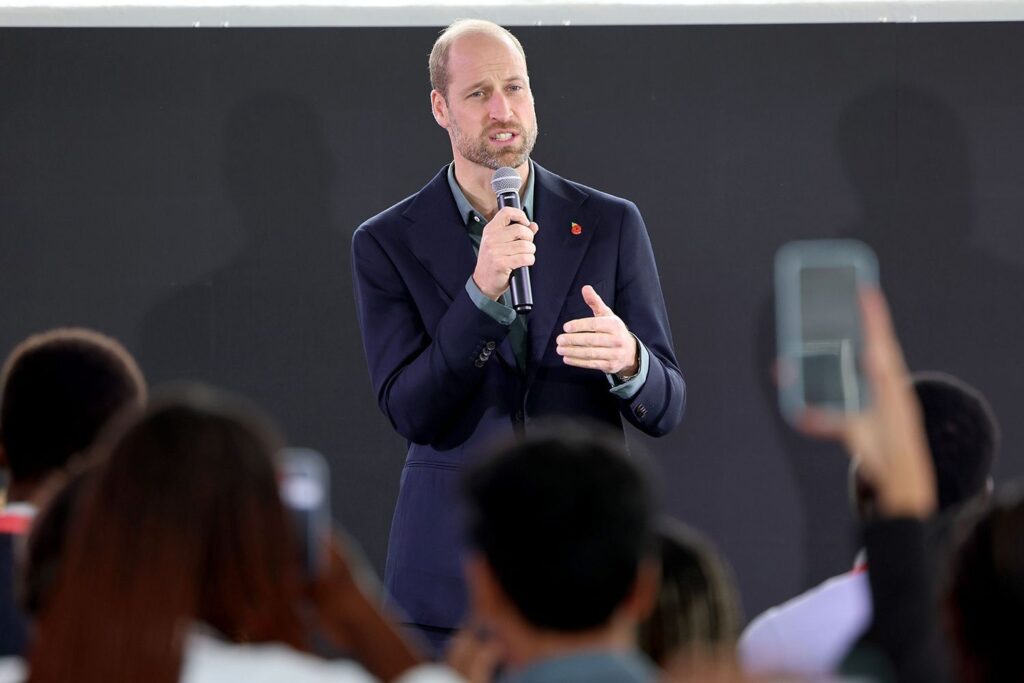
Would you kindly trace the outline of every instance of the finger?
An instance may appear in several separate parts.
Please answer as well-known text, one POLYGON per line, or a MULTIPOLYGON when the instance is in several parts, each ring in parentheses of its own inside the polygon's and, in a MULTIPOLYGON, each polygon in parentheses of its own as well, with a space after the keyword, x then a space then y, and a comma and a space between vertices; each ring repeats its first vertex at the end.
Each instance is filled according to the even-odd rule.
POLYGON ((871 416, 860 415, 849 419, 842 432, 841 439, 848 454, 860 463, 860 471, 866 478, 870 478, 879 469, 881 453, 876 440, 877 425, 873 424, 871 416))
POLYGON ((467 634, 465 629, 461 629, 452 637, 446 653, 445 660, 449 667, 459 672, 465 672, 468 663, 471 659, 472 647, 471 636, 467 634))
POLYGON ((588 369, 600 370, 604 371, 605 365, 604 361, 592 359, 588 359, 571 356, 562 356, 563 364, 588 369))
POLYGON ((465 629, 457 634, 452 641, 446 659, 447 665, 461 675, 463 679, 469 683, 482 683, 492 681, 496 670, 503 656, 501 644, 493 638, 478 633, 474 630, 465 629))
POLYGON ((529 226, 532 232, 535 234, 539 231, 539 225, 534 222, 530 222, 529 226))
POLYGON ((533 242, 534 234, 527 226, 515 223, 508 225, 498 224, 492 223, 485 227, 482 240, 486 240, 491 246, 518 241, 533 242))
POLYGON ((886 300, 878 288, 862 289, 860 296, 860 305, 865 337, 865 344, 876 364, 875 370, 905 375, 907 371, 902 351, 892 321, 891 315, 886 300))
POLYGON ((536 261, 536 256, 533 254, 519 254, 508 257, 508 267, 513 270, 524 267, 532 267, 536 261))
POLYGON ((624 325, 620 319, 613 315, 609 316, 582 318, 576 319, 566 322, 563 326, 563 331, 567 333, 596 333, 617 334, 625 331, 624 325))
POLYGON ((583 361, 596 361, 611 365, 613 360, 619 356, 613 349, 598 347, 578 347, 556 346, 556 353, 565 358, 571 358, 583 361))
POLYGON ((536 256, 532 254, 516 254, 503 256, 495 262, 497 270, 502 273, 504 277, 508 277, 511 271, 524 267, 532 267, 536 261, 536 256))
POLYGON ((536 246, 532 241, 516 240, 500 244, 494 245, 492 251, 495 253, 509 255, 527 253, 536 253, 536 246))
POLYGON ((582 289, 582 294, 585 301, 592 311, 595 316, 607 316, 614 315, 612 311, 603 301, 594 288, 590 285, 585 285, 582 289))
POLYGON ((805 407, 796 417, 795 426, 797 430, 808 436, 828 440, 842 440, 845 435, 844 428, 845 424, 842 417, 832 412, 813 407, 805 407))
POLYGON ((523 210, 512 207, 504 207, 497 212, 491 222, 501 226, 512 224, 521 224, 525 227, 529 225, 530 221, 523 210))
POLYGON ((559 346, 570 347, 596 347, 619 348, 623 347, 623 340, 615 335, 599 333, 567 333, 556 336, 556 343, 559 346))
POLYGON ((507 227, 512 240, 532 242, 534 238, 534 232, 526 226, 518 224, 514 224, 507 227))

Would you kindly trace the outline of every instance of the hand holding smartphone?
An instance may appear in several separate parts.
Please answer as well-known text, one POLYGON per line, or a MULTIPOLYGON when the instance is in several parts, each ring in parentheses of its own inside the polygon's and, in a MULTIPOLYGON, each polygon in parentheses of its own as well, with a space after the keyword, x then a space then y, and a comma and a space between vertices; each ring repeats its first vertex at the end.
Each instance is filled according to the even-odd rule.
POLYGON ((775 281, 779 403, 784 416, 795 425, 807 409, 839 418, 864 411, 870 403, 869 387, 864 378, 863 362, 864 338, 858 293, 866 287, 876 288, 878 284, 878 268, 876 256, 867 245, 855 240, 807 240, 787 243, 778 250, 775 260, 775 281))
POLYGON ((327 548, 331 535, 329 468, 323 454, 311 449, 290 447, 281 452, 279 488, 282 500, 291 518, 303 569, 306 577, 312 579, 322 575, 328 568, 327 548))
POLYGON ((368 564, 361 559, 354 543, 342 541, 342 531, 332 532, 329 491, 330 483, 328 463, 321 453, 308 448, 286 448, 281 452, 279 485, 282 500, 294 523, 297 543, 320 628, 333 647, 345 650, 379 680, 394 680, 423 660, 415 649, 403 639, 396 626, 379 610, 377 597, 367 595, 366 585, 372 584, 368 564))

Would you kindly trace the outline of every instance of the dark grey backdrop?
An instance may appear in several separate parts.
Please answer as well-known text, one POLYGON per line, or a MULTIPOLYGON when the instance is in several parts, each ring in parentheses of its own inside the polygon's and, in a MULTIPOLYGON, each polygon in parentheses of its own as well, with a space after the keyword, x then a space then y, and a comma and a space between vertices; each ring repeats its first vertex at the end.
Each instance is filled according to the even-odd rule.
MULTIPOLYGON (((803 442, 780 427, 766 378, 771 351, 770 280, 772 251, 790 238, 854 235, 875 246, 911 367, 949 370, 976 384, 993 399, 1006 431, 999 478, 1021 474, 1024 432, 1015 417, 1024 371, 1018 356, 1024 259, 1021 217, 1024 212, 1024 25, 979 24, 530 28, 518 30, 529 55, 541 134, 534 158, 562 175, 633 199, 643 211, 655 246, 679 355, 691 392, 687 417, 674 435, 646 442, 662 466, 670 511, 711 535, 734 565, 750 615, 849 565, 855 543, 844 501, 845 460, 836 448, 803 442)), ((278 417, 294 442, 319 447, 332 459, 335 511, 380 567, 404 448, 378 411, 363 362, 350 285, 349 238, 359 222, 420 188, 450 156, 446 137, 429 116, 425 60, 435 28, 275 30, 0 30, 0 347, 6 349, 30 332, 62 324, 87 324, 118 336, 138 355, 152 381, 196 376, 245 393, 278 417)))

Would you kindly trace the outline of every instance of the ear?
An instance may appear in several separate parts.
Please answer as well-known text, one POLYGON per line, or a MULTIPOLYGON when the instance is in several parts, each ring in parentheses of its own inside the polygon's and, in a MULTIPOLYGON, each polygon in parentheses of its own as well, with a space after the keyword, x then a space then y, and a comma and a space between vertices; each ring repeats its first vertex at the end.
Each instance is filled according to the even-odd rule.
POLYGON ((482 623, 493 624, 505 610, 508 602, 492 569, 484 557, 477 553, 471 553, 464 562, 464 567, 469 593, 472 615, 482 623))
MULTIPOLYGON (((986 502, 992 499, 995 487, 994 479, 990 476, 986 478, 984 486, 977 497, 982 501, 986 502)), ((0 457, 2 457, 2 446, 0 446, 0 457)))
POLYGON ((656 604, 658 593, 660 588, 661 574, 660 562, 652 558, 646 558, 639 564, 635 582, 620 611, 626 616, 637 623, 644 621, 653 611, 656 604))
POLYGON ((430 95, 431 103, 431 110, 436 122, 443 128, 448 129, 449 125, 448 110, 447 103, 443 94, 435 89, 431 91, 430 95))

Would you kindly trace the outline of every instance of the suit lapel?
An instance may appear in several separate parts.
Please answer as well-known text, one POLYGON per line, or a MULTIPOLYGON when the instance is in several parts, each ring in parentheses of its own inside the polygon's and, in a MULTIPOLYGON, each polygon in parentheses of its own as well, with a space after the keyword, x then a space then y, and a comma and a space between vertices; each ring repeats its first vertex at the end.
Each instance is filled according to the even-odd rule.
POLYGON ((581 207, 588 195, 559 177, 547 171, 535 163, 535 220, 540 228, 535 238, 537 246, 537 262, 531 270, 531 283, 534 296, 534 307, 529 315, 528 326, 529 348, 528 381, 531 381, 555 331, 556 322, 568 296, 581 296, 569 290, 590 243, 593 231, 597 226, 598 216, 581 215, 581 207), (573 234, 571 227, 574 221, 587 227, 579 234, 573 234))
MULTIPOLYGON (((463 220, 459 213, 447 179, 447 165, 434 179, 418 193, 403 215, 412 222, 408 229, 410 249, 420 263, 436 282, 447 297, 449 304, 463 290, 476 265, 476 257, 463 220)), ((509 338, 507 337, 497 348, 497 354, 507 366, 515 370, 517 365, 509 338)))
POLYGON ((476 261, 470 240, 447 182, 447 167, 444 167, 434 179, 418 193, 403 215, 412 222, 408 229, 408 243, 413 254, 440 287, 451 302, 465 286, 467 278, 472 274, 476 261))

